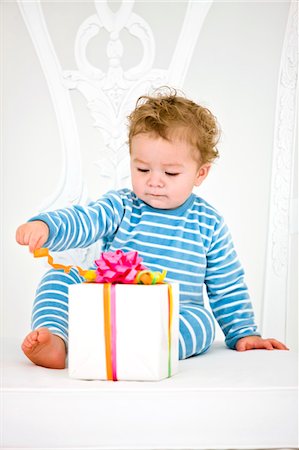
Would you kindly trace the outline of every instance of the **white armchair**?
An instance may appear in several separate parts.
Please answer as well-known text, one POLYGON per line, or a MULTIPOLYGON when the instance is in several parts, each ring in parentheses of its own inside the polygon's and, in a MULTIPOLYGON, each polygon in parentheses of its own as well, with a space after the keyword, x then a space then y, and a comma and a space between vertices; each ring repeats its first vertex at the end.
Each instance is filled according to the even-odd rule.
MULTIPOLYGON (((297 75, 298 57, 296 45, 297 33, 298 3, 291 0, 279 72, 272 158, 271 187, 268 209, 268 243, 264 242, 265 274, 263 281, 261 300, 257 308, 260 327, 264 335, 292 343, 290 351, 254 351, 241 353, 227 349, 221 339, 206 354, 180 362, 180 370, 176 376, 156 383, 142 382, 111 382, 71 380, 66 370, 51 370, 35 366, 25 360, 17 343, 9 343, 5 353, 1 391, 3 406, 1 449, 24 449, 173 450, 233 450, 298 448, 298 357, 296 351, 296 321, 293 317, 297 307, 294 285, 296 278, 290 264, 298 264, 292 248, 298 232, 292 217, 295 154, 297 75)), ((252 4, 233 2, 225 4, 211 1, 161 2, 161 17, 151 9, 154 2, 124 1, 116 3, 105 1, 56 3, 63 11, 80 6, 89 15, 79 27, 75 38, 74 49, 76 69, 63 69, 49 32, 44 12, 53 6, 55 2, 17 0, 17 4, 39 59, 48 87, 57 121, 63 158, 60 180, 54 193, 44 200, 39 210, 54 209, 77 203, 85 204, 93 196, 93 190, 100 194, 110 188, 129 187, 129 159, 127 143, 126 117, 133 108, 138 96, 162 85, 170 85, 182 90, 188 81, 188 70, 201 32, 206 32, 203 49, 222 21, 221 8, 230 8, 233 27, 237 26, 252 4), (154 32, 155 19, 163 22, 163 15, 171 13, 174 6, 179 12, 177 42, 165 57, 166 69, 157 68, 157 48, 160 44, 154 32), (98 134, 99 149, 95 158, 87 156, 74 110, 73 93, 77 93, 87 106, 88 116, 98 134), (100 67, 90 60, 96 60, 95 43, 106 51, 106 59, 100 67), (90 181, 85 163, 88 159, 96 171, 96 179, 90 181), (205 28, 210 13, 209 29, 205 28)), ((54 256, 57 261, 88 267, 99 251, 96 245, 88 249, 72 250, 54 256)), ((270 8, 271 2, 255 4, 255 8, 270 8)), ((201 63, 199 56, 205 52, 196 51, 196 69, 201 63)), ((230 80, 225 79, 221 88, 223 93, 230 80)), ((221 45, 216 36, 213 46, 221 45)), ((212 76, 208 70, 202 77, 212 76)), ((232 40, 237 40, 233 29, 232 40)), ((215 64, 218 72, 223 68, 215 64)))

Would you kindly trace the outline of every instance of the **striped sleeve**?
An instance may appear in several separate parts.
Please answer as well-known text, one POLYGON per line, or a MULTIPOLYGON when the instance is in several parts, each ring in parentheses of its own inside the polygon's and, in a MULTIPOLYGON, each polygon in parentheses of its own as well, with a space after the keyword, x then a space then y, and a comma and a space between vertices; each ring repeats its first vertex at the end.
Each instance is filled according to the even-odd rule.
POLYGON ((255 322, 252 305, 249 296, 247 287, 244 281, 244 271, 239 261, 233 244, 232 239, 227 227, 221 218, 215 226, 212 241, 207 256, 207 265, 205 282, 211 307, 215 317, 222 329, 226 337, 225 340, 228 347, 234 349, 237 341, 243 337, 251 335, 259 335, 255 322))
POLYGON ((41 220, 47 224, 50 231, 48 240, 44 245, 53 251, 62 251, 73 248, 80 248, 87 247, 100 239, 114 234, 118 227, 122 219, 124 212, 124 208, 121 196, 115 191, 111 191, 98 200, 90 203, 86 206, 76 205, 68 208, 42 213, 31 218, 29 221, 41 220))

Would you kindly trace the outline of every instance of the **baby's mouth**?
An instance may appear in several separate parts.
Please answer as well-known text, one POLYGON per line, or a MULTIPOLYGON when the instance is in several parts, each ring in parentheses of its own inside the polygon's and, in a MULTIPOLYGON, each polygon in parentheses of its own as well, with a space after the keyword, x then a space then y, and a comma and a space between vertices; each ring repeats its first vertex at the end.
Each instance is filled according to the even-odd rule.
POLYGON ((166 195, 164 194, 147 193, 146 194, 146 195, 157 198, 164 197, 166 197, 166 195))

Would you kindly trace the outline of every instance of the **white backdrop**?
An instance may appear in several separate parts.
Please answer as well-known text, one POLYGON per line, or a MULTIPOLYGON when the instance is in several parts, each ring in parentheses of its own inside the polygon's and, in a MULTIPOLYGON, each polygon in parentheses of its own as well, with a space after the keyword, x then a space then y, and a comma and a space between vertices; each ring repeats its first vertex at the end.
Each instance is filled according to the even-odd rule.
MULTIPOLYGON (((272 250, 272 226, 278 216, 272 194, 284 188, 286 184, 273 185, 273 166, 277 144, 277 100, 279 93, 281 62, 290 6, 290 2, 227 2, 217 1, 212 3, 203 24, 181 87, 187 95, 211 109, 217 117, 222 129, 222 137, 219 145, 220 157, 204 185, 197 192, 221 211, 231 229, 238 252, 245 269, 258 324, 294 348, 297 344, 297 263, 298 229, 293 218, 286 225, 288 242, 283 244, 283 269, 276 279, 286 281, 285 295, 273 295, 273 308, 269 300, 272 294, 268 288, 275 259, 272 250), (271 315, 274 307, 276 312, 269 322, 265 314, 271 315), (277 323, 280 307, 285 313, 277 323)), ((14 239, 15 229, 40 209, 62 183, 64 160, 57 118, 43 70, 17 3, 11 0, 2 4, 3 100, 2 138, 3 142, 3 286, 2 331, 5 338, 15 338, 20 341, 30 328, 31 305, 37 283, 45 268, 41 262, 33 259, 28 250, 17 245, 14 239)), ((96 12, 94 2, 61 1, 57 2, 42 2, 42 11, 62 70, 77 70, 74 54, 74 43, 77 31, 82 22, 96 12)), ((145 20, 151 29, 156 43, 156 50, 153 56, 153 67, 166 70, 171 62, 187 6, 187 2, 158 1, 136 1, 132 10, 145 20)), ((103 135, 95 128, 83 95, 77 89, 70 92, 75 115, 82 158, 82 173, 87 185, 90 197, 95 198, 113 184, 112 177, 104 178, 95 162, 99 161, 104 144, 103 135)), ((105 72, 109 62, 106 54, 107 34, 102 30, 88 45, 87 52, 90 61, 105 72)), ((122 65, 126 70, 138 63, 142 56, 142 46, 125 31, 121 36, 124 46, 122 65)), ((286 213, 294 211, 298 195, 295 180, 286 194, 286 213)), ((291 158, 287 163, 287 183, 299 178, 291 158)), ((287 64, 294 64, 296 51, 296 39, 288 52, 287 64)), ((116 14, 121 2, 109 2, 110 7, 116 14)), ((284 170, 286 162, 280 161, 279 170, 284 170)), ((293 126, 290 114, 291 132, 293 126)))

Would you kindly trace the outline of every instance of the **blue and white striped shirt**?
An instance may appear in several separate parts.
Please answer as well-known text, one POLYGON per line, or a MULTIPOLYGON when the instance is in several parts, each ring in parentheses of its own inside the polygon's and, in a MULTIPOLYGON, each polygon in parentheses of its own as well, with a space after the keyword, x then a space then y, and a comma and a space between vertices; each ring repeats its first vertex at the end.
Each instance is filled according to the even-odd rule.
POLYGON ((75 205, 69 208, 39 214, 29 220, 43 220, 50 229, 49 239, 44 245, 53 251, 63 251, 71 248, 86 247, 99 240, 103 242, 103 251, 115 251, 119 249, 126 251, 137 251, 142 258, 144 265, 153 270, 167 270, 167 281, 180 283, 180 302, 204 305, 203 290, 205 284, 212 311, 226 337, 226 344, 233 349, 238 339, 248 335, 257 335, 252 306, 244 279, 244 272, 239 261, 228 229, 219 213, 203 199, 192 193, 183 205, 173 210, 155 209, 143 202, 129 188, 110 192, 86 206, 75 205))

